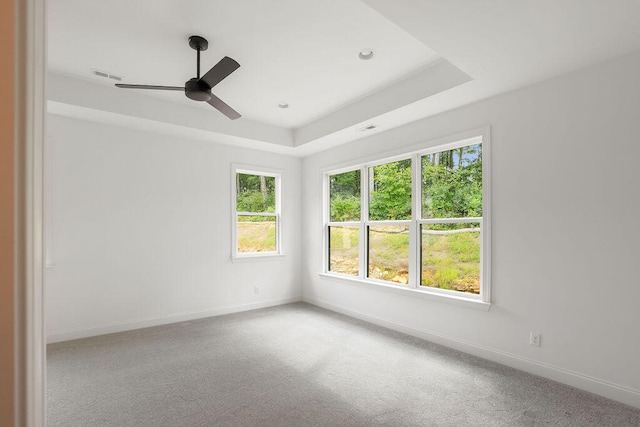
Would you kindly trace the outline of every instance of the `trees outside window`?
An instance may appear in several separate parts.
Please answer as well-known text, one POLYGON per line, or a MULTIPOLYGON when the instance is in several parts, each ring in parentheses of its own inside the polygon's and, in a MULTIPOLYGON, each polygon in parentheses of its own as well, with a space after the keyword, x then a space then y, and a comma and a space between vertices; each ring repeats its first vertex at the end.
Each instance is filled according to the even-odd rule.
POLYGON ((233 177, 234 183, 232 192, 235 224, 233 236, 233 256, 238 257, 250 255, 271 255, 280 253, 280 204, 279 200, 280 174, 240 169, 235 169, 233 177))
POLYGON ((480 294, 481 280, 481 245, 483 186, 482 173, 482 144, 478 143, 420 156, 421 164, 421 212, 420 229, 421 261, 420 286, 451 290, 476 294, 480 294))
POLYGON ((409 154, 402 158, 362 165, 350 169, 327 173, 326 234, 326 272, 350 276, 364 281, 451 295, 462 295, 488 301, 488 281, 485 274, 488 257, 488 242, 484 236, 487 220, 484 214, 488 181, 483 175, 486 147, 481 136, 409 154))
POLYGON ((361 170, 355 170, 347 172, 329 175, 329 224, 327 224, 329 261, 326 270, 353 276, 358 276, 360 267, 359 262, 360 229, 361 207, 361 170))

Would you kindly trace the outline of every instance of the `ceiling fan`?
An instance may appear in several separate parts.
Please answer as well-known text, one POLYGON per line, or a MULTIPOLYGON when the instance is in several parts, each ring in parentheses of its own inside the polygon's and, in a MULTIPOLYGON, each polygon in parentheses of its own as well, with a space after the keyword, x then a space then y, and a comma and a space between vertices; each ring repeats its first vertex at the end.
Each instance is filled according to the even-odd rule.
POLYGON ((208 49, 208 41, 202 37, 196 35, 189 37, 189 46, 197 51, 197 76, 185 82, 184 87, 170 86, 143 85, 127 84, 115 84, 118 88, 184 91, 188 98, 198 101, 205 101, 232 120, 238 119, 241 115, 211 92, 211 89, 241 66, 233 59, 226 56, 201 77, 200 74, 200 52, 208 49))

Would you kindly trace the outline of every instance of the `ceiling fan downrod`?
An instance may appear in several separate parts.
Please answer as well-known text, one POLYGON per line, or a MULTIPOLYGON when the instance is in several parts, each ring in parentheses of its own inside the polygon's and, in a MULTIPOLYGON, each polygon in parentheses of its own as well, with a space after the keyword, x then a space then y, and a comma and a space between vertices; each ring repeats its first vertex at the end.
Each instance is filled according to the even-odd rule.
POLYGON ((208 41, 202 37, 193 35, 189 37, 189 44, 197 53, 197 79, 200 79, 200 52, 208 49, 208 41))
POLYGON ((145 89, 158 90, 183 91, 186 96, 193 100, 206 102, 232 120, 239 119, 241 115, 219 98, 212 93, 212 88, 223 80, 240 67, 240 64, 232 58, 225 56, 207 72, 201 78, 200 73, 200 52, 208 49, 208 41, 202 37, 196 35, 189 37, 189 44, 197 53, 197 76, 188 80, 183 87, 173 86, 144 85, 130 84, 116 84, 116 87, 128 89, 145 89))

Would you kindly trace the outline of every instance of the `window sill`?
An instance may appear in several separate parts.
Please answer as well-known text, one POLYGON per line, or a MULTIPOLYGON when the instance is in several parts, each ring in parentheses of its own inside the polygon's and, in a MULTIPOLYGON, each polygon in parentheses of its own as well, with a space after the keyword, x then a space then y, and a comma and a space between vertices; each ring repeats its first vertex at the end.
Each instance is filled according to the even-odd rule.
POLYGON ((360 287, 388 292, 406 296, 455 305, 482 311, 489 311, 492 304, 477 299, 467 298, 461 296, 440 294, 426 291, 409 288, 367 280, 329 273, 318 273, 321 279, 338 281, 344 283, 360 287))
POLYGON ((285 256, 285 254, 276 254, 270 253, 268 254, 251 254, 239 256, 232 256, 231 259, 232 263, 238 263, 260 261, 275 261, 282 260, 285 256))

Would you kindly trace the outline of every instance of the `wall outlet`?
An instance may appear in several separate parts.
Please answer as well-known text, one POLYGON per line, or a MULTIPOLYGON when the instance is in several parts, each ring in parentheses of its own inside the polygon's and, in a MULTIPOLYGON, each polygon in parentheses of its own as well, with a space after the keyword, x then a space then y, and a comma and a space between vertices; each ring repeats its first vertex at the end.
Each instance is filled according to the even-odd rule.
POLYGON ((541 334, 532 332, 530 334, 530 345, 539 347, 541 344, 541 334))
POLYGON ((254 294, 259 294, 259 287, 255 286, 257 287, 254 287, 254 294))

